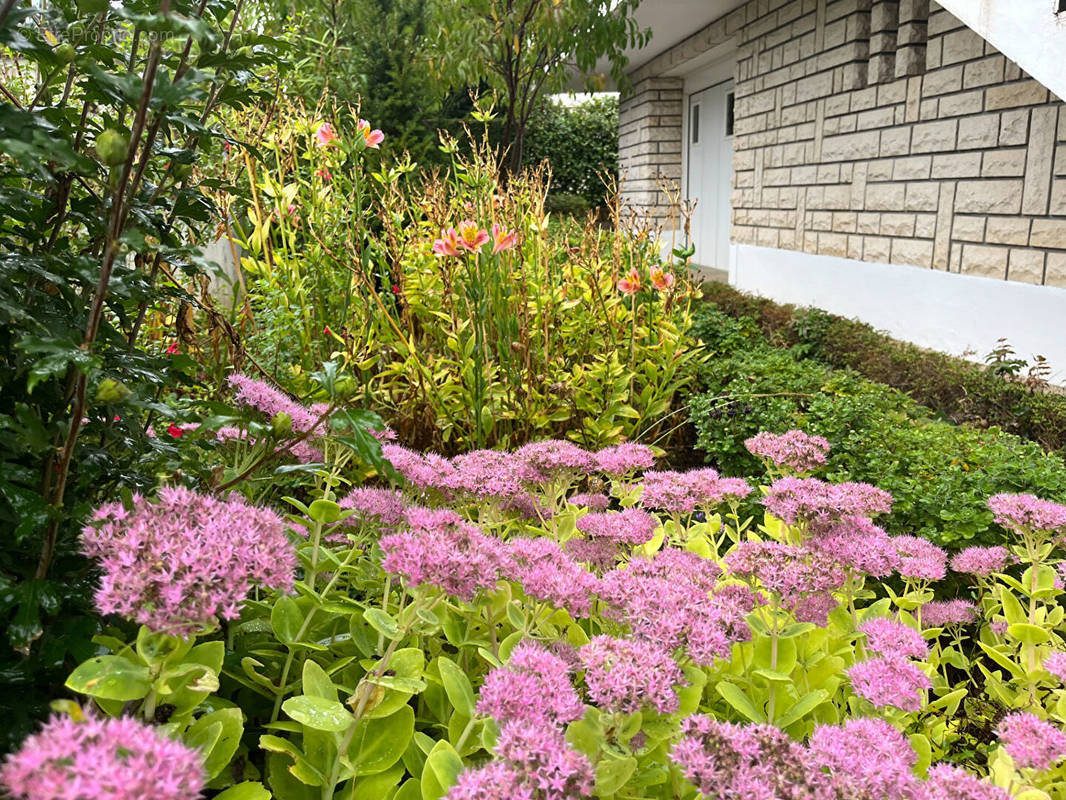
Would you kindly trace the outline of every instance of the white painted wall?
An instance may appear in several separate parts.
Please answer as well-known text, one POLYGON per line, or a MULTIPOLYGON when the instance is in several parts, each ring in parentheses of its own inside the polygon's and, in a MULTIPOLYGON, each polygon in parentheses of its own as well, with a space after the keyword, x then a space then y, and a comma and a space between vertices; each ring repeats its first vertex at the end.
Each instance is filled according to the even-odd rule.
POLYGON ((939 0, 942 6, 1058 96, 1066 100, 1066 12, 1055 14, 1059 5, 1056 0, 939 0))
POLYGON ((1018 355, 1032 362, 1037 354, 1050 360, 1051 382, 1066 386, 1066 289, 969 276, 917 267, 884 264, 747 245, 732 244, 730 283, 741 290, 782 302, 818 307, 842 316, 859 319, 889 333, 892 337, 980 362, 995 346, 999 337, 1006 337, 1018 355))

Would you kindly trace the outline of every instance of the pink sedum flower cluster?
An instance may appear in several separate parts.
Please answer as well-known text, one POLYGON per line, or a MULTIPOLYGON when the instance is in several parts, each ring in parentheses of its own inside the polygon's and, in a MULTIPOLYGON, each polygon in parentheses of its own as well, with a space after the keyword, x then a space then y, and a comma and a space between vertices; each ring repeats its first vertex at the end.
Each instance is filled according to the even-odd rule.
POLYGON ((612 712, 633 713, 651 707, 659 713, 668 714, 678 709, 679 701, 675 687, 686 684, 681 669, 670 655, 648 642, 636 639, 619 639, 601 634, 578 650, 590 699, 605 710, 612 712))
POLYGON ((917 756, 903 735, 887 722, 881 719, 855 718, 840 726, 821 725, 816 727, 808 746, 814 763, 828 772, 840 798, 876 798, 880 800, 913 800, 919 784, 912 771, 917 761, 917 756))
POLYGON ((690 514, 699 509, 711 509, 729 498, 741 499, 749 494, 751 489, 743 479, 721 478, 715 469, 705 468, 684 472, 669 471, 647 472, 643 477, 643 491, 640 503, 647 508, 678 514, 690 514))
POLYGON ((950 562, 951 569, 957 572, 973 575, 979 577, 988 577, 995 573, 1003 571, 1012 561, 1012 557, 1006 548, 1001 546, 985 547, 973 546, 966 548, 955 555, 950 562))
POLYGON ((1029 713, 1016 713, 1009 715, 1002 720, 996 730, 997 734, 1007 753, 1019 767, 1040 770, 1047 769, 1066 756, 1066 734, 1059 728, 1029 713))
POLYGON ((926 659, 929 654, 929 646, 919 631, 900 622, 883 618, 876 618, 867 621, 859 626, 859 630, 866 636, 866 644, 869 649, 884 656, 892 658, 905 658, 926 659))
POLYGON ((852 482, 832 484, 813 478, 784 477, 776 481, 770 486, 763 503, 772 514, 789 524, 804 523, 823 526, 835 521, 851 517, 869 518, 891 510, 892 499, 890 494, 869 484, 852 482))
POLYGON ((830 446, 828 440, 820 436, 809 435, 799 430, 790 430, 783 434, 776 434, 762 432, 746 440, 745 447, 754 455, 774 464, 779 468, 798 474, 810 473, 818 469, 826 463, 830 446))
POLYGON ((504 569, 505 576, 520 583, 525 593, 535 599, 552 603, 556 607, 564 609, 573 617, 587 617, 591 612, 592 600, 598 589, 599 581, 596 576, 584 569, 564 552, 556 542, 546 537, 513 539, 507 546, 508 562, 504 569))
POLYGON ((740 543, 724 559, 731 574, 750 582, 775 596, 779 605, 792 611, 798 619, 824 626, 829 612, 838 604, 832 594, 844 584, 845 578, 843 571, 831 560, 817 552, 812 552, 800 547, 771 541, 761 542, 750 541, 740 543))
POLYGON ((594 511, 605 511, 608 507, 610 503, 610 499, 606 494, 600 493, 577 493, 567 499, 567 503, 579 508, 587 508, 594 511))
POLYGON ((251 587, 258 584, 285 592, 291 589, 297 559, 281 519, 271 510, 251 506, 235 495, 223 501, 182 488, 163 487, 156 503, 135 494, 130 511, 121 503, 108 504, 98 509, 82 533, 82 548, 86 555, 98 559, 104 573, 95 600, 102 613, 115 613, 162 633, 188 636, 215 625, 218 618, 234 619, 251 587))
POLYGON ((653 451, 647 446, 634 443, 624 443, 607 447, 594 454, 597 470, 612 477, 627 477, 637 472, 649 469, 655 465, 655 459, 653 451))
POLYGON ((609 606, 607 613, 630 627, 635 637, 645 639, 668 653, 682 646, 696 664, 711 664, 716 658, 728 656, 732 643, 751 639, 746 616, 754 606, 755 598, 743 587, 734 587, 740 591, 716 591, 712 594, 718 570, 714 563, 695 554, 667 548, 659 552, 651 559, 633 559, 627 567, 614 570, 602 578, 601 596, 609 606))
POLYGON ((513 650, 507 664, 491 671, 482 686, 477 706, 478 713, 490 716, 503 728, 516 721, 540 725, 564 725, 583 716, 584 707, 570 681, 570 667, 562 658, 550 652, 540 643, 527 640, 520 643, 513 650))
POLYGON ((995 785, 972 776, 964 770, 949 764, 936 764, 929 769, 927 779, 922 785, 917 795, 917 800, 1011 800, 1007 791, 995 785))
POLYGON ((1066 652, 1061 651, 1057 651, 1050 654, 1043 662, 1043 667, 1061 682, 1066 684, 1066 652))
POLYGON ((922 691, 931 688, 932 684, 927 675, 916 665, 902 658, 894 657, 876 657, 856 664, 848 670, 848 675, 855 692, 878 708, 892 706, 905 711, 916 712, 922 707, 922 691))
POLYGON ((515 452, 515 456, 537 473, 547 475, 562 473, 572 475, 587 475, 596 470, 596 461, 594 456, 571 442, 558 440, 543 440, 524 445, 515 452))
POLYGON ((922 623, 926 627, 941 627, 949 625, 960 625, 972 623, 977 617, 976 607, 969 601, 958 599, 945 601, 935 601, 924 604, 921 608, 922 623))
POLYGON ((631 508, 616 512, 598 512, 587 514, 579 518, 576 523, 576 528, 590 538, 610 540, 622 544, 640 545, 651 539, 654 532, 659 526, 659 520, 649 513, 637 508, 631 508))
POLYGON ((898 536, 893 538, 900 560, 896 570, 906 579, 920 581, 935 581, 943 579, 947 573, 947 553, 942 549, 922 538, 911 536, 898 536))
POLYGON ((1030 494, 996 494, 986 502, 997 523, 1015 532, 1036 531, 1063 532, 1066 528, 1066 506, 1039 498, 1030 494))
POLYGON ((471 602, 479 590, 490 590, 494 588, 508 560, 506 547, 501 540, 484 534, 474 526, 466 523, 454 512, 447 509, 436 510, 410 507, 405 513, 405 521, 410 530, 381 537, 379 545, 383 555, 382 566, 385 571, 401 575, 410 588, 426 584, 437 586, 447 593, 471 602))
POLYGON ((496 747, 498 759, 480 768, 462 772, 446 796, 447 800, 571 800, 592 795, 594 783, 594 771, 587 758, 571 748, 561 730, 527 722, 514 722, 501 730, 496 747))
POLYGON ((199 752, 166 737, 152 728, 132 718, 99 718, 91 716, 81 721, 54 715, 38 733, 26 739, 18 751, 7 758, 0 770, 0 783, 17 800, 191 800, 200 797, 206 778, 199 752))

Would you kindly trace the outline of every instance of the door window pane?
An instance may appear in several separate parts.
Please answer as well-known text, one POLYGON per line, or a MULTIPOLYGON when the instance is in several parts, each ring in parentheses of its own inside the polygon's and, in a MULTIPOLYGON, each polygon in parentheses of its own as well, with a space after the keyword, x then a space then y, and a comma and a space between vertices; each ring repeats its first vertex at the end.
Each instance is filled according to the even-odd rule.
POLYGON ((734 136, 734 131, 735 96, 733 92, 729 92, 726 99, 726 136, 734 136))
POLYGON ((699 143, 700 104, 695 104, 691 106, 690 121, 691 143, 695 145, 699 143))

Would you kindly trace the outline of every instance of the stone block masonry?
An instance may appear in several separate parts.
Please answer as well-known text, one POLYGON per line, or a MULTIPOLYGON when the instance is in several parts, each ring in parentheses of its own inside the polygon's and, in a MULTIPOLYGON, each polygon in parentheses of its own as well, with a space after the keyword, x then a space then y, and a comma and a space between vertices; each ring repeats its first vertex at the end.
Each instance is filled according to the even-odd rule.
POLYGON ((625 177, 623 200, 664 224, 669 211, 656 179, 680 178, 684 84, 679 75, 685 62, 732 38, 737 43, 732 241, 1066 288, 1066 105, 936 3, 925 0, 752 0, 637 70, 621 106, 620 159, 625 177))

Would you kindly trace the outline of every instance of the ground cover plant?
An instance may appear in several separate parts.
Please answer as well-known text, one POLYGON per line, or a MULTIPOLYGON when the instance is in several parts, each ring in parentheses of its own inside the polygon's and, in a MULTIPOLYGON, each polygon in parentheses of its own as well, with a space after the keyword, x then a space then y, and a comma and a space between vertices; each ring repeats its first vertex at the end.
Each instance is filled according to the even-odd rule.
POLYGON ((804 357, 822 361, 837 368, 851 368, 871 380, 897 388, 950 421, 983 427, 994 426, 1034 441, 1051 452, 1066 449, 1066 397, 1044 383, 1048 365, 1036 359, 1031 363, 1017 357, 1005 341, 985 357, 985 365, 925 349, 893 338, 858 320, 848 319, 813 308, 800 308, 745 294, 720 282, 705 285, 705 298, 731 317, 751 319, 773 343, 794 348, 804 357))
POLYGON ((761 430, 781 432, 798 426, 828 439, 833 447, 824 473, 832 479, 873 481, 893 494, 896 504, 884 524, 894 532, 913 533, 955 548, 969 543, 1002 544, 1002 534, 981 499, 1001 492, 1036 493, 1057 500, 1066 500, 1066 467, 1059 456, 1045 453, 1037 444, 995 429, 950 424, 899 391, 869 380, 848 369, 836 369, 769 342, 751 317, 734 318, 711 306, 699 311, 693 330, 709 349, 707 367, 700 373, 703 390, 689 398, 690 413, 696 432, 696 444, 708 461, 724 471, 749 474, 759 466, 743 443, 761 430))
MULTIPOLYGON (((346 488, 351 462, 333 460, 328 426, 306 441, 324 456, 306 503, 289 496, 276 509, 174 486, 101 506, 84 529, 81 546, 102 566, 95 602, 116 624, 96 641, 101 651, 73 671, 55 717, 0 768, 0 778, 16 798, 49 798, 73 782, 91 796, 193 798, 205 789, 229 800, 241 798, 563 798, 584 797, 1055 798, 1063 795, 1063 618, 1060 564, 1066 508, 1028 495, 994 495, 986 503, 1008 536, 1006 546, 947 552, 916 536, 890 536, 875 521, 891 509, 892 496, 872 485, 814 479, 828 457, 828 441, 796 431, 756 436, 747 445, 772 473, 763 487, 710 470, 656 471, 651 449, 628 443, 589 452, 568 441, 537 441, 512 452, 475 450, 448 459, 398 446, 387 429, 375 432, 397 473, 395 482, 346 488), (761 498, 762 514, 742 518, 738 506, 749 494, 761 498), (938 596, 938 586, 956 587, 958 595, 938 596)), ((312 415, 263 384, 240 377, 237 397, 263 415, 312 415)))

